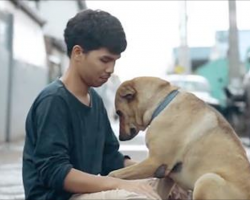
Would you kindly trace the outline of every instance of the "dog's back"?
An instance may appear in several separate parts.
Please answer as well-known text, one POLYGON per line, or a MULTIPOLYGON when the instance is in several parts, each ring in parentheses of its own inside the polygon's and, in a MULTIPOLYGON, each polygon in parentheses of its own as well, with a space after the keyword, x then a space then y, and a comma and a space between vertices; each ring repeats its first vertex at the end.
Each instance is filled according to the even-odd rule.
POLYGON ((174 141, 178 142, 178 145, 173 143, 174 148, 177 153, 175 158, 176 162, 181 163, 181 169, 177 172, 173 172, 169 175, 178 183, 187 188, 193 188, 201 176, 205 174, 212 173, 219 175, 229 184, 228 187, 239 188, 239 193, 245 197, 250 198, 249 190, 250 188, 250 165, 244 149, 238 137, 228 122, 224 119, 222 115, 192 94, 184 92, 181 92, 176 98, 150 126, 149 134, 152 133, 156 126, 163 128, 159 123, 161 123, 165 120, 165 134, 165 138, 160 140, 169 139, 169 137, 175 137, 174 141))

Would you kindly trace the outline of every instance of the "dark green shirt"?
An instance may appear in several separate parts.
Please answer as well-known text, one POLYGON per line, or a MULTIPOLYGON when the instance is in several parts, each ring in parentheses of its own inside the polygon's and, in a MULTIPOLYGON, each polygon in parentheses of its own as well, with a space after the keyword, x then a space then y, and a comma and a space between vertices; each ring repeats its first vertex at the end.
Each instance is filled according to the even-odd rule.
POLYGON ((102 101, 98 94, 92 89, 89 90, 91 98, 91 106, 89 107, 83 104, 73 95, 68 91, 60 80, 56 80, 43 90, 36 99, 29 112, 26 121, 26 136, 23 154, 23 180, 26 199, 31 200, 61 200, 68 199, 73 195, 63 190, 63 183, 66 176, 72 167, 88 173, 106 175, 111 171, 123 167, 123 155, 118 152, 119 144, 113 132, 102 101))

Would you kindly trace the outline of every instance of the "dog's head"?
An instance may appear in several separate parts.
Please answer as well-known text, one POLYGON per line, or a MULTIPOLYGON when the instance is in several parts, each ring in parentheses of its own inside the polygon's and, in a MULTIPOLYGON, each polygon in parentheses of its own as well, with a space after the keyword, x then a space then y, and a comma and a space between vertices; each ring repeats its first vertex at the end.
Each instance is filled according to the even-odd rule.
POLYGON ((121 84, 116 93, 115 103, 116 111, 119 117, 120 123, 120 130, 119 139, 122 141, 129 140, 136 136, 140 130, 145 130, 151 121, 152 113, 159 103, 166 95, 171 89, 170 84, 166 81, 159 78, 153 77, 137 77, 137 78, 127 81, 121 84))

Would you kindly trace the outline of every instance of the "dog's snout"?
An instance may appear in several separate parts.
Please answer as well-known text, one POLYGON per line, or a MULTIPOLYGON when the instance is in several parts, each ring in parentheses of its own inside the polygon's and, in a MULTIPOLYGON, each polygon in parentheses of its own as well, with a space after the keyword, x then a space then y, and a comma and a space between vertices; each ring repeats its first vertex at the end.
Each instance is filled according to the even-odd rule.
POLYGON ((126 141, 130 139, 130 136, 128 135, 121 135, 120 133, 119 138, 119 140, 122 141, 126 141))
POLYGON ((134 128, 130 128, 130 132, 131 138, 135 137, 136 133, 137 135, 137 130, 134 128))
POLYGON ((129 140, 133 138, 137 135, 137 131, 136 128, 130 128, 129 131, 130 131, 129 134, 123 133, 120 132, 119 139, 120 141, 124 141, 129 140))

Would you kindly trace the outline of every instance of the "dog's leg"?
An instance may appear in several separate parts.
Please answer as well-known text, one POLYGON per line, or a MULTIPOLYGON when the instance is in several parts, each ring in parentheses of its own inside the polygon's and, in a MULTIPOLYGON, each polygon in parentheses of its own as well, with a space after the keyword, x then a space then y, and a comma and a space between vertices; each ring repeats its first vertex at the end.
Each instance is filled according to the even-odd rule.
POLYGON ((210 200, 219 199, 217 200, 224 199, 247 199, 241 196, 244 195, 235 189, 237 188, 231 186, 225 179, 224 179, 220 176, 214 173, 209 173, 202 175, 196 182, 194 187, 193 196, 193 200, 210 200))
POLYGON ((173 180, 171 178, 167 177, 165 178, 159 179, 159 181, 156 188, 157 193, 159 194, 162 199, 162 200, 166 200, 169 199, 169 195, 172 190, 173 189, 175 184, 173 180))
POLYGON ((109 176, 125 179, 141 179, 145 178, 154 177, 154 175, 157 170, 157 169, 163 164, 156 161, 156 160, 149 157, 145 160, 141 162, 122 169, 116 170, 110 173, 109 176))

